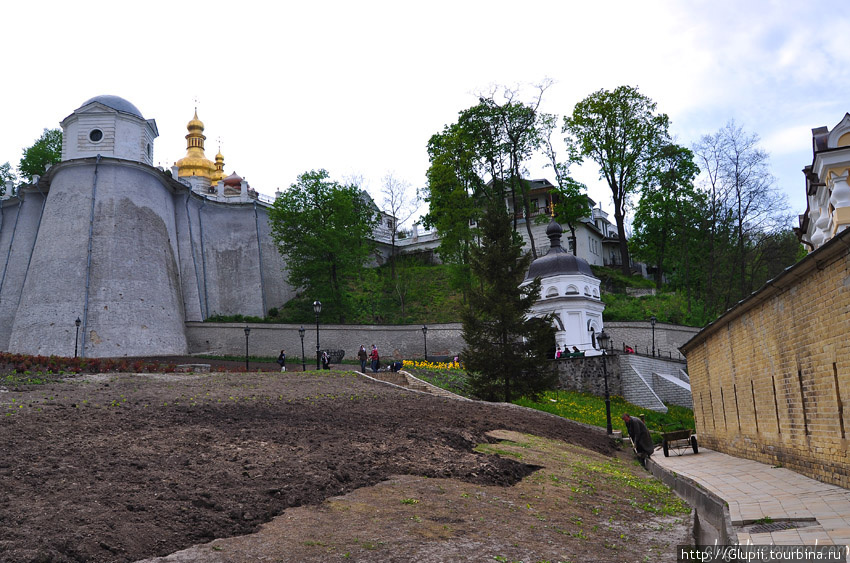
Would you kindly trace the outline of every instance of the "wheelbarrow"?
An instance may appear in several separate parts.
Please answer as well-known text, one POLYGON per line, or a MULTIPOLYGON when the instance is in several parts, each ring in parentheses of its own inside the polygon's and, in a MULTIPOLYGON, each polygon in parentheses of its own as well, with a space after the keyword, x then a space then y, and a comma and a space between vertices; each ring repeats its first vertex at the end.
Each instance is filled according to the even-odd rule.
POLYGON ((677 430, 662 432, 662 449, 665 457, 669 457, 671 449, 679 456, 683 455, 688 448, 692 449, 694 454, 698 454, 698 446, 697 437, 691 429, 679 429, 677 430))

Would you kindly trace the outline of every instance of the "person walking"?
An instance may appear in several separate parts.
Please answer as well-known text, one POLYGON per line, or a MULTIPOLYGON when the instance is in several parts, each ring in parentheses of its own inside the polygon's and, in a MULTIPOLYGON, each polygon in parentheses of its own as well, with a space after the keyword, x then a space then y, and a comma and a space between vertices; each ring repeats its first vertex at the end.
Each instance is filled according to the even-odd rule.
POLYGON ((329 357, 327 351, 323 351, 322 354, 321 358, 322 368, 325 370, 329 370, 329 357))
POLYGON ((361 373, 365 373, 366 369, 366 365, 368 358, 368 354, 366 350, 364 345, 361 345, 358 354, 358 358, 360 362, 361 368, 361 373))
POLYGON ((278 355, 277 363, 281 366, 281 372, 285 372, 286 370, 286 356, 285 349, 281 349, 279 357, 278 355))
POLYGON ((373 344, 372 349, 370 354, 371 366, 373 373, 377 373, 379 365, 379 356, 378 351, 375 344, 373 344))

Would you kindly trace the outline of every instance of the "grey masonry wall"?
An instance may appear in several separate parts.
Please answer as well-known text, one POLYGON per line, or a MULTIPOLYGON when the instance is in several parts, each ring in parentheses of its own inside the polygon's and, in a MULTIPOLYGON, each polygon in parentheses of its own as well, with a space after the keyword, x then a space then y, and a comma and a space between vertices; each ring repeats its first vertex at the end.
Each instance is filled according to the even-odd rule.
MULTIPOLYGON (((244 354, 244 327, 249 326, 252 330, 249 339, 253 342, 257 338, 256 344, 259 355, 270 355, 284 346, 291 355, 296 348, 300 351, 300 341, 297 331, 300 325, 278 324, 244 324, 187 322, 186 327, 190 353, 211 352, 215 354, 244 354)), ((320 324, 320 344, 322 348, 345 349, 347 358, 351 358, 361 343, 368 346, 375 342, 381 352, 397 358, 421 358, 424 353, 424 341, 420 325, 328 325, 320 324)), ((452 357, 461 353, 465 345, 462 336, 462 325, 458 323, 428 324, 427 344, 429 356, 452 357)), ((306 325, 305 347, 308 357, 315 357, 315 324, 306 325)), ((612 328, 612 338, 617 338, 619 331, 629 327, 630 323, 618 323, 619 327, 612 328)), ((609 366, 616 366, 616 362, 608 358, 609 366)), ((684 368, 686 364, 673 362, 680 368, 684 368)), ((656 325, 656 334, 664 330, 656 325)), ((566 366, 570 359, 566 359, 562 361, 566 366)), ((665 325, 676 329, 675 325, 665 325)))
MULTIPOLYGON (((561 389, 590 393, 599 396, 604 396, 604 374, 602 364, 602 355, 582 358, 567 358, 556 361, 559 378, 559 385, 561 389)), ((609 394, 623 396, 623 385, 619 363, 615 356, 606 356, 605 360, 608 377, 609 394)))
MULTIPOLYGON (((605 321, 604 328, 611 338, 613 347, 618 350, 622 350, 624 343, 632 347, 640 353, 651 353, 653 338, 652 327, 650 321, 605 321)), ((660 356, 684 359, 678 349, 699 332, 701 328, 663 323, 655 323, 655 345, 656 353, 660 356)))
POLYGON ((70 356, 74 355, 77 317, 82 320, 78 342, 80 355, 92 357, 183 354, 188 352, 185 322, 202 320, 214 312, 262 316, 273 306, 280 306, 294 294, 285 279, 284 263, 271 239, 266 207, 254 203, 220 204, 207 201, 164 172, 144 164, 110 158, 69 160, 53 166, 35 187, 23 188, 19 197, 1 200, 0 214, 0 349, 23 353, 70 356), (95 202, 92 222, 92 194, 95 202))
MULTIPOLYGON (((19 303, 31 256, 38 233, 38 227, 42 212, 45 196, 34 189, 30 189, 16 197, 0 201, 0 264, 2 268, 0 275, 0 349, 8 349, 12 326, 19 303)), ((69 326, 73 326, 73 318, 69 321, 69 326)))
MULTIPOLYGON (((209 353, 219 355, 245 355, 245 339, 244 328, 249 326, 249 355, 266 356, 277 355, 282 348, 287 350, 288 357, 293 358, 301 355, 301 342, 298 332, 300 325, 280 324, 266 324, 202 323, 188 322, 186 328, 190 353, 209 353)), ((422 359, 424 355, 425 340, 420 325, 375 326, 369 325, 319 325, 319 342, 321 349, 341 349, 345 351, 345 359, 354 359, 361 344, 370 349, 372 344, 376 344, 382 357, 401 359, 422 359)), ((452 357, 461 353, 463 346, 460 323, 428 325, 427 343, 429 359, 439 355, 452 357)), ((316 324, 304 325, 305 331, 304 347, 306 357, 314 360, 316 351, 316 324)))
POLYGON ((90 356, 121 356, 142 355, 156 349, 163 354, 185 353, 184 312, 179 282, 172 188, 149 166, 113 159, 81 159, 61 163, 53 167, 50 191, 10 336, 9 349, 19 352, 44 355, 73 352, 74 318, 81 317, 80 349, 90 356), (90 220, 94 195, 94 220, 90 220))

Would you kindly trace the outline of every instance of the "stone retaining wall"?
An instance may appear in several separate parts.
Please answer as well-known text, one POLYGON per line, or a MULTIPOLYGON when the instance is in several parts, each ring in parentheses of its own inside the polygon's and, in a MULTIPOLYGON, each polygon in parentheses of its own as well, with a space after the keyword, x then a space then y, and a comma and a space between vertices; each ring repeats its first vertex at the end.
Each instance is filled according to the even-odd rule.
MULTIPOLYGON (((632 347, 641 354, 652 354, 653 333, 651 323, 647 321, 624 322, 612 321, 605 321, 604 328, 611 338, 613 347, 618 350, 622 350, 624 343, 632 347)), ((655 349, 658 356, 667 358, 680 359, 685 358, 679 353, 679 348, 692 338, 699 332, 700 328, 664 323, 655 323, 655 349)))
MULTIPOLYGON (((602 356, 590 356, 592 357, 570 358, 555 361, 559 377, 559 388, 566 390, 588 393, 604 397, 604 374, 602 364, 602 356)), ((609 392, 611 396, 623 396, 623 386, 619 363, 615 356, 605 356, 608 379, 609 392)))
MULTIPOLYGON (((301 342, 298 331, 301 325, 253 323, 240 324, 232 323, 201 323, 191 322, 185 324, 190 353, 208 353, 216 355, 244 355, 246 343, 244 329, 247 325, 251 330, 248 339, 249 354, 253 356, 277 356, 281 349, 286 349, 288 358, 292 361, 301 356, 301 342)), ((319 344, 322 349, 341 349, 345 351, 345 359, 356 359, 360 344, 370 349, 372 344, 376 344, 381 358, 408 359, 420 359, 424 357, 425 339, 422 332, 422 325, 395 325, 389 326, 353 325, 319 325, 319 344)), ((461 335, 461 325, 457 323, 428 325, 427 340, 428 357, 453 357, 460 354, 464 345, 461 335)), ((305 325, 304 351, 309 363, 316 360, 316 329, 315 325, 305 325)))
MULTIPOLYGON (((219 355, 243 355, 245 351, 244 327, 249 326, 252 330, 248 340, 252 355, 277 356, 281 348, 286 348, 289 357, 300 356, 301 345, 298 333, 299 325, 287 324, 252 324, 186 322, 187 341, 190 353, 208 352, 219 355)), ((331 325, 320 324, 320 345, 322 349, 344 349, 347 360, 355 357, 360 343, 370 348, 373 343, 377 345, 381 355, 401 359, 422 359, 425 345, 421 325, 331 325)), ((460 323, 428 324, 427 345, 429 358, 451 358, 462 353, 465 344, 462 337, 462 327, 460 323)), ((635 335, 645 334, 648 323, 640 322, 605 323, 605 329, 617 348, 624 341, 639 342, 635 335)), ((656 342, 683 342, 698 329, 658 323, 656 327, 656 342)), ((306 332, 304 343, 306 356, 315 359, 316 341, 316 325, 304 325, 306 332)))

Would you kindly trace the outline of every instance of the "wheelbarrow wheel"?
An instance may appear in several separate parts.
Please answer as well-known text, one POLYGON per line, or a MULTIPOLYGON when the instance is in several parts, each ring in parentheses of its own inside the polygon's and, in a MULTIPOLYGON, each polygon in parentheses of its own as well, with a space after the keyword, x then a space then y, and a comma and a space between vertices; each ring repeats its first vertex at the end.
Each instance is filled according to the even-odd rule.
POLYGON ((694 454, 698 454, 698 446, 697 437, 695 436, 691 436, 690 439, 691 446, 694 453, 694 454))
POLYGON ((669 457, 669 447, 668 443, 666 439, 665 438, 662 442, 662 446, 663 452, 665 457, 669 457))

